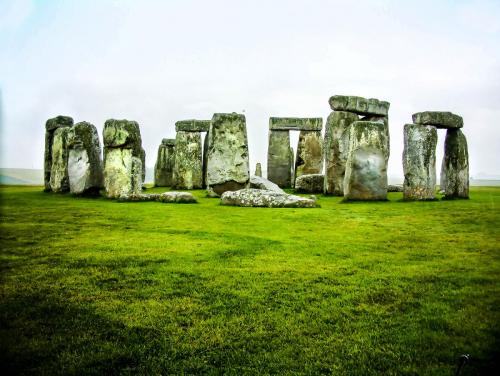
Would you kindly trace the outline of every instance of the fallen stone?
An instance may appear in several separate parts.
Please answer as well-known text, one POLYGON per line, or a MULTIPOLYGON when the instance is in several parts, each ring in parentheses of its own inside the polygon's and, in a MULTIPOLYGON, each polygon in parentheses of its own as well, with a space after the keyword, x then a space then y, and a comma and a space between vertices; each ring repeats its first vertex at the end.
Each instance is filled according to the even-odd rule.
POLYGON ((322 136, 320 131, 300 131, 297 149, 297 155, 295 163, 295 181, 299 176, 309 174, 318 174, 322 173, 323 167, 323 143, 322 136))
POLYGON ((93 124, 86 122, 80 122, 71 127, 68 136, 68 147, 69 151, 68 162, 68 173, 70 192, 74 194, 98 194, 103 185, 103 164, 101 158, 101 149, 97 129, 93 124))
POLYGON ((68 163, 69 152, 67 143, 68 141, 68 137, 71 127, 62 127, 56 129, 54 132, 52 146, 52 161, 50 177, 50 190, 53 192, 62 193, 69 192, 70 188, 69 186, 68 163))
POLYGON ((343 188, 345 172, 345 168, 348 155, 350 126, 354 122, 358 120, 358 115, 350 112, 340 111, 334 111, 328 116, 325 129, 324 147, 325 165, 324 194, 328 195, 343 196, 343 188))
POLYGON ((344 201, 357 200, 387 200, 387 162, 384 151, 387 142, 384 130, 378 122, 357 121, 352 124, 349 137, 350 141, 344 184, 344 201))
POLYGON ((355 113, 361 115, 374 115, 387 116, 390 105, 390 103, 386 101, 381 101, 377 99, 371 98, 367 99, 359 96, 354 96, 334 95, 329 99, 329 103, 332 110, 339 111, 345 111, 355 113))
POLYGON ((275 117, 271 117, 269 123, 269 129, 272 130, 283 130, 281 131, 290 130, 318 131, 322 130, 323 121, 322 118, 291 118, 275 117))
POLYGON ((175 124, 176 132, 180 131, 189 132, 208 132, 209 130, 211 120, 200 120, 191 119, 187 120, 177 121, 175 124))
POLYGON ((440 189, 444 191, 444 199, 464 198, 465 199, 469 198, 469 162, 467 141, 465 135, 458 129, 448 129, 445 140, 445 148, 441 172, 441 183, 440 189))
POLYGON ((228 191, 222 194, 221 201, 221 205, 248 207, 290 208, 313 208, 318 207, 315 200, 298 196, 283 193, 279 193, 267 190, 253 189, 243 189, 236 191, 228 191))
POLYGON ((267 179, 283 188, 291 187, 292 183, 293 159, 293 155, 291 154, 290 141, 290 135, 289 131, 281 131, 269 130, 268 148, 267 171, 267 179))
POLYGON ((173 192, 166 192, 159 194, 141 194, 143 193, 135 194, 125 194, 121 195, 118 199, 119 202, 142 202, 155 201, 165 203, 196 203, 197 201, 195 197, 191 193, 187 192, 173 192))
POLYGON ((435 156, 437 141, 437 132, 435 127, 416 124, 406 124, 404 127, 404 149, 403 154, 404 186, 404 194, 403 196, 405 200, 435 200, 436 173, 435 164, 436 156, 435 156))
POLYGON ((450 112, 432 111, 426 111, 413 114, 412 117, 413 123, 418 124, 427 125, 431 125, 437 128, 446 129, 455 129, 463 127, 463 119, 461 116, 454 114, 450 112))
POLYGON ((73 124, 73 118, 66 116, 57 116, 57 117, 49 119, 46 122, 45 129, 46 127, 45 138, 44 165, 44 190, 48 192, 52 190, 50 184, 52 161, 53 157, 52 152, 54 133, 58 128, 67 127, 71 127, 73 124))
POLYGON ((174 185, 173 180, 173 174, 175 158, 175 139, 163 139, 159 147, 157 156, 157 160, 155 164, 154 182, 154 186, 159 187, 170 187, 174 185))
POLYGON ((198 189, 202 188, 203 182, 203 168, 202 153, 201 132, 192 132, 178 131, 176 135, 175 149, 174 168, 173 178, 174 182, 174 187, 177 189, 198 189))
POLYGON ((262 176, 262 170, 261 163, 257 163, 256 166, 255 172, 255 176, 263 177, 262 176))
POLYGON ((295 191, 301 193, 322 193, 324 186, 324 180, 325 176, 322 174, 309 174, 307 175, 302 175, 297 178, 295 182, 295 191))
POLYGON ((250 179, 249 188, 259 189, 263 190, 267 190, 279 193, 285 193, 278 185, 264 178, 257 176, 251 176, 250 179))
POLYGON ((209 146, 207 156, 207 187, 213 190, 216 194, 220 195, 228 190, 233 191, 246 187, 249 181, 249 157, 246 124, 246 120, 244 115, 233 113, 215 113, 212 119, 209 132, 209 146))

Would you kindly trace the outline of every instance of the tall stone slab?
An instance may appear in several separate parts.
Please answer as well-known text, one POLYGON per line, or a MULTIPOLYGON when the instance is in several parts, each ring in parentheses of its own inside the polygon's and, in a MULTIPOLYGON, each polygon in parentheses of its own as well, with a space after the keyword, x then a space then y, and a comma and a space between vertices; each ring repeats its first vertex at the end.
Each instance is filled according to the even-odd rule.
POLYGON ((437 142, 437 132, 436 127, 416 124, 406 124, 404 127, 404 140, 403 163, 404 177, 403 194, 404 200, 435 200, 436 173, 435 164, 436 156, 435 154, 437 142))
POLYGON ((93 124, 86 122, 80 122, 71 127, 68 136, 68 147, 69 151, 68 160, 68 171, 70 192, 74 194, 98 194, 103 185, 103 165, 101 157, 101 149, 97 129, 93 124))
POLYGON ((389 121, 388 116, 380 116, 372 115, 370 116, 366 116, 360 119, 362 121, 378 122, 382 124, 384 133, 385 133, 386 143, 384 150, 384 154, 386 158, 387 162, 390 156, 390 140, 389 125, 389 121))
POLYGON ((255 176, 262 177, 262 170, 261 163, 256 163, 255 174, 255 176))
POLYGON ((328 116, 325 131, 324 145, 325 167, 324 194, 338 196, 343 196, 343 188, 346 164, 348 155, 350 127, 352 123, 358 120, 358 115, 350 112, 342 111, 334 111, 328 116))
POLYGON ((134 121, 109 119, 105 123, 103 131, 104 153, 104 186, 107 197, 114 198, 128 195, 141 193, 142 189, 143 164, 141 159, 144 157, 142 146, 142 140, 138 123, 134 121))
POLYGON ((267 179, 282 188, 287 188, 292 186, 292 160, 290 146, 290 135, 288 130, 269 130, 268 148, 267 171, 267 179))
POLYGON ((244 188, 248 185, 250 176, 249 169, 249 158, 248 143, 246 127, 246 120, 244 115, 235 113, 217 113, 213 115, 208 134, 209 136, 209 148, 207 158, 207 189, 210 195, 213 191, 217 196, 227 191, 234 191, 244 188))
POLYGON ((321 131, 304 131, 300 131, 297 149, 297 154, 295 162, 295 179, 302 175, 317 174, 321 174, 323 169, 323 143, 321 131))
POLYGON ((344 200, 348 201, 353 200, 387 200, 387 162, 385 149, 387 144, 386 135, 383 125, 379 122, 360 121, 356 121, 350 127, 348 160, 347 158, 346 171, 344 181, 344 200))
POLYGON ((175 158, 175 139, 163 139, 159 147, 157 155, 157 159, 155 164, 154 175, 154 185, 157 187, 173 187, 173 174, 175 158))
POLYGON ((467 141, 465 136, 460 129, 448 129, 445 140, 445 147, 441 172, 441 190, 443 190, 446 199, 465 198, 469 198, 469 161, 467 141))
POLYGON ((209 142, 210 136, 209 138, 209 133, 207 132, 204 137, 203 150, 203 188, 207 188, 207 166, 208 156, 209 142))
POLYGON ((202 151, 201 134, 200 132, 183 131, 178 131, 176 135, 175 148, 174 177, 174 187, 177 189, 198 189, 202 188, 203 182, 202 151))
POLYGON ((45 191, 52 191, 50 184, 52 163, 52 148, 55 130, 62 127, 71 127, 73 124, 73 118, 66 116, 57 116, 57 117, 46 120, 45 142, 44 163, 44 187, 45 191))
POLYGON ((50 191, 61 193, 69 192, 70 188, 69 184, 68 165, 68 157, 69 153, 68 146, 68 137, 71 127, 60 127, 55 130, 53 136, 51 154, 52 152, 52 162, 50 172, 50 191))

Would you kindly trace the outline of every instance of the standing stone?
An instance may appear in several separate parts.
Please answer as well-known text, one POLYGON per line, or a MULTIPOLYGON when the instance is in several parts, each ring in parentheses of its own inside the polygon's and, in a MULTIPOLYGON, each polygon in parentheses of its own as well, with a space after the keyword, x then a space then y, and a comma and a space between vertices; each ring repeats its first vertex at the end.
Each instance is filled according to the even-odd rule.
POLYGON ((390 154, 390 138, 389 129, 388 116, 377 116, 373 115, 371 116, 366 116, 360 119, 361 121, 365 121, 378 122, 382 124, 386 140, 386 144, 384 148, 384 154, 386 158, 387 162, 388 161, 390 154))
POLYGON ((178 131, 176 135, 175 150, 174 175, 174 187, 177 189, 198 189, 202 188, 203 182, 202 153, 201 132, 178 131))
POLYGON ((175 157, 175 139, 163 139, 159 147, 157 156, 157 160, 155 164, 154 185, 157 187, 173 187, 173 173, 175 157))
POLYGON ((267 171, 267 179, 282 188, 287 188, 291 186, 292 180, 291 174, 292 168, 291 160, 292 158, 290 152, 290 135, 288 130, 269 130, 268 150, 267 171))
POLYGON ((209 144, 209 134, 208 131, 205 135, 204 139, 203 148, 203 167, 202 165, 203 171, 203 188, 206 188, 207 184, 207 165, 209 144))
POLYGON ((295 152, 293 148, 294 147, 290 147, 290 168, 291 184, 291 188, 294 188, 295 184, 295 152))
POLYGON ((138 123, 134 121, 109 119, 105 123, 103 132, 104 152, 104 185, 107 197, 116 198, 133 194, 139 194, 142 190, 142 185, 143 165, 141 160, 144 156, 140 131, 138 123))
POLYGON ((69 127, 73 125, 73 118, 66 116, 58 116, 58 117, 47 120, 45 127, 46 127, 45 138, 44 168, 44 183, 45 191, 51 191, 50 180, 51 176, 52 160, 52 148, 54 136, 54 132, 61 127, 69 127))
POLYGON ((403 161, 404 177, 403 196, 405 200, 431 200, 435 199, 436 172, 435 165, 436 156, 435 155, 437 140, 437 132, 435 127, 415 124, 406 124, 404 127, 404 142, 403 161))
POLYGON ((249 157, 246 124, 246 120, 244 115, 233 113, 216 113, 213 116, 209 132, 209 147, 207 159, 207 191, 220 195, 227 191, 235 191, 246 187, 249 181, 249 157))
POLYGON ((323 145, 321 131, 306 131, 302 130, 299 135, 297 150, 297 155, 295 163, 295 179, 302 175, 317 174, 321 174, 323 169, 323 145))
POLYGON ((50 187, 51 191, 61 193, 68 192, 70 188, 69 184, 68 167, 68 137, 71 127, 61 127, 56 129, 53 135, 52 148, 52 162, 50 176, 50 187))
POLYGON ((343 196, 343 188, 346 163, 348 154, 350 127, 352 123, 358 120, 358 116, 353 113, 342 111, 334 111, 327 118, 324 143, 325 167, 324 192, 326 195, 343 196))
POLYGON ((93 124, 86 122, 80 122, 71 127, 68 136, 68 147, 69 151, 68 162, 68 169, 70 192, 74 194, 86 194, 84 193, 98 194, 103 185, 103 169, 101 157, 101 149, 97 129, 93 124))
POLYGON ((141 155, 140 157, 142 165, 141 179, 143 184, 145 182, 146 172, 146 153, 145 149, 141 147, 141 155))
POLYGON ((261 163, 256 163, 255 176, 262 177, 262 170, 261 163))
POLYGON ((387 161, 385 155, 385 149, 387 144, 386 135, 383 125, 379 122, 357 121, 351 125, 349 139, 350 139, 348 156, 344 181, 344 200, 386 200, 387 196, 387 161))
POLYGON ((448 129, 445 140, 445 148, 441 172, 441 190, 444 190, 445 199, 464 198, 469 198, 469 162, 467 141, 465 136, 460 129, 448 129))

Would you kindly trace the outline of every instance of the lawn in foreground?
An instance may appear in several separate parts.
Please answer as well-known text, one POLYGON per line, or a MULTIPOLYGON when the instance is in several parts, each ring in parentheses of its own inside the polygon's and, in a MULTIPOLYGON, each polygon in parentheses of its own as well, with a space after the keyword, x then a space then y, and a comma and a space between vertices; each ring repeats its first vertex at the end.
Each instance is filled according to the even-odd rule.
POLYGON ((195 191, 199 204, 126 203, 43 193, 40 187, 1 187, 0 260, 0 364, 8 373, 78 374, 149 374, 210 373, 249 374, 421 374, 452 375, 459 356, 467 352, 472 356, 462 375, 490 373, 497 366, 500 343, 500 209, 500 188, 474 188, 470 200, 405 203, 397 192, 390 195, 390 202, 342 204, 340 198, 320 197, 321 209, 275 209, 223 207, 217 199, 204 198, 204 191, 195 191))

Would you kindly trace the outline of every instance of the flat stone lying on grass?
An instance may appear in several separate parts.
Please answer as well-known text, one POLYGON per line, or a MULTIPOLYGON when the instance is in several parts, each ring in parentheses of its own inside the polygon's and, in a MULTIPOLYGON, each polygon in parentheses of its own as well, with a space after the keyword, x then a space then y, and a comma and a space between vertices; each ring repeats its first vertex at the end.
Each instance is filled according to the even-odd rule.
POLYGON ((196 203, 197 201, 195 197, 191 193, 187 192, 177 192, 174 191, 170 192, 166 192, 159 194, 139 194, 121 195, 118 199, 119 202, 141 202, 154 201, 166 203, 196 203))
POLYGON ((263 190, 267 190, 279 193, 285 193, 278 185, 264 178, 257 176, 251 176, 250 179, 249 188, 259 189, 263 190))
POLYGON ((436 128, 449 129, 455 129, 463 127, 463 119, 461 116, 454 114, 450 112, 438 111, 428 111, 416 113, 412 115, 413 123, 418 124, 435 126, 436 128))
POLYGON ((361 115, 372 115, 387 116, 390 105, 390 103, 386 101, 381 101, 377 99, 373 98, 369 98, 369 99, 357 96, 333 95, 335 96, 330 97, 329 102, 331 109, 337 111, 345 111, 355 113, 361 115))
POLYGON ((221 201, 221 205, 247 207, 258 207, 281 208, 312 208, 319 207, 314 199, 297 196, 284 193, 279 193, 267 190, 254 189, 250 188, 236 191, 228 191, 222 194, 221 201))
POLYGON ((301 193, 323 193, 325 175, 321 174, 308 174, 306 175, 302 175, 297 178, 295 182, 295 191, 301 193))

